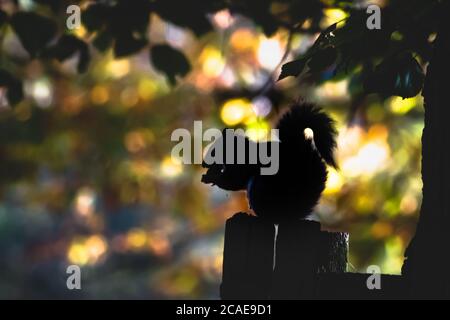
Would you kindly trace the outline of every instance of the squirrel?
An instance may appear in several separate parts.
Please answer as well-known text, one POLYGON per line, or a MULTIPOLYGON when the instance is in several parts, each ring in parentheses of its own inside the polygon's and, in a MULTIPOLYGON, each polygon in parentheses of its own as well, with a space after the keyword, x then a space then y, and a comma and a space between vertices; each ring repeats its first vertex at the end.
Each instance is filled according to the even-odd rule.
MULTIPOLYGON (((216 185, 224 190, 233 191, 246 190, 250 207, 258 217, 265 219, 273 223, 278 223, 295 219, 304 219, 308 217, 318 202, 325 187, 328 173, 327 164, 332 167, 337 168, 335 157, 336 141, 337 132, 334 120, 321 109, 312 104, 303 102, 294 104, 277 122, 278 136, 278 142, 252 142, 245 136, 246 154, 253 143, 260 147, 264 143, 268 144, 269 151, 271 143, 278 143, 279 169, 274 175, 262 175, 259 170, 263 165, 259 162, 255 164, 216 164, 208 164, 203 160, 203 167, 208 169, 202 177, 203 183, 216 185)), ((223 133, 221 139, 226 139, 223 133)), ((225 145, 222 140, 221 146, 225 145)))

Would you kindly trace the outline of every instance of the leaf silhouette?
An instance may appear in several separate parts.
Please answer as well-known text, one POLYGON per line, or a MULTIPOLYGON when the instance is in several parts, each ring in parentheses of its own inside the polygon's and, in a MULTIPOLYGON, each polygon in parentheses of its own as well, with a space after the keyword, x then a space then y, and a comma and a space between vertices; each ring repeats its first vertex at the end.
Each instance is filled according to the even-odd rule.
POLYGON ((82 16, 82 24, 91 32, 100 30, 107 25, 108 20, 111 16, 111 11, 110 7, 106 6, 105 4, 97 3, 93 3, 86 8, 83 12, 82 16))
POLYGON ((176 76, 184 76, 191 70, 191 66, 184 54, 177 50, 167 45, 157 45, 152 47, 151 54, 151 60, 155 68, 160 71, 166 74, 170 83, 173 85, 176 83, 176 76))
POLYGON ((405 98, 410 98, 415 96, 420 92, 423 87, 425 76, 422 68, 414 57, 410 53, 392 57, 387 59, 380 64, 371 72, 367 74, 364 82, 364 86, 367 92, 374 93, 378 93, 385 97, 392 96, 399 96, 405 98))
POLYGON ((294 76, 296 77, 302 73, 306 65, 307 59, 302 58, 302 59, 292 61, 285 64, 282 67, 281 73, 278 79, 278 81, 290 76, 294 76))
POLYGON ((2 10, 0 8, 0 27, 2 27, 6 22, 8 18, 7 14, 2 10))
POLYGON ((154 0, 154 9, 160 17, 168 21, 181 27, 185 27, 190 29, 198 36, 202 35, 212 30, 212 26, 206 15, 208 11, 212 12, 210 7, 212 2, 211 0, 188 1, 170 0, 154 0))
POLYGON ((147 45, 147 40, 143 38, 137 38, 131 34, 124 34, 116 37, 114 47, 114 54, 116 58, 127 56, 135 53, 139 51, 147 45))
POLYGON ((43 55, 44 57, 53 58, 57 59, 59 61, 63 61, 71 57, 78 52, 79 55, 79 60, 77 68, 78 72, 82 73, 86 71, 90 61, 90 56, 88 47, 86 43, 80 39, 72 35, 63 35, 54 46, 52 46, 44 51, 43 55))
POLYGON ((11 75, 8 71, 0 69, 0 87, 3 87, 7 89, 7 96, 8 102, 12 105, 14 105, 20 102, 24 98, 23 87, 22 82, 11 75))
POLYGON ((107 31, 102 31, 97 33, 97 35, 93 41, 93 44, 99 51, 104 52, 111 47, 114 41, 114 40, 111 34, 107 31))
POLYGON ((57 30, 56 25, 52 20, 32 12, 18 12, 11 17, 11 26, 19 38, 23 46, 28 52, 32 58, 38 56, 39 54, 55 36, 57 30))
POLYGON ((112 4, 93 4, 88 7, 83 14, 83 22, 87 29, 92 32, 97 32, 94 42, 94 46, 101 51, 104 51, 112 46, 113 48, 115 57, 122 57, 134 54, 146 46, 148 42, 146 36, 150 15, 149 17, 150 7, 149 2, 145 0, 136 0, 130 3, 129 1, 120 0, 112 4))
POLYGON ((308 67, 310 68, 311 72, 319 72, 324 70, 329 67, 336 61, 338 54, 336 48, 332 47, 333 46, 328 46, 314 54, 308 63, 308 67))

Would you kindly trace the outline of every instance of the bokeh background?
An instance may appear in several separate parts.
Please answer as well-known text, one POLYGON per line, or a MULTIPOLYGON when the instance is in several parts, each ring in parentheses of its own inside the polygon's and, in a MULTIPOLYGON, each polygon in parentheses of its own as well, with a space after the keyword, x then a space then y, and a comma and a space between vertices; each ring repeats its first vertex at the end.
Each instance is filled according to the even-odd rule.
MULTIPOLYGON (((423 125, 422 101, 420 97, 408 99, 361 95, 357 80, 344 76, 325 82, 331 76, 324 71, 322 78, 289 78, 276 82, 281 64, 306 51, 317 37, 318 33, 293 35, 281 28, 269 37, 250 19, 221 10, 208 17, 215 29, 200 37, 153 14, 148 32, 153 42, 170 44, 184 53, 193 68, 173 86, 150 62, 147 49, 129 57, 117 59, 110 50, 102 54, 91 48, 93 59, 87 72, 81 75, 76 72, 77 57, 61 62, 44 63, 35 59, 22 65, 25 99, 14 107, 9 105, 4 90, 0 88, 0 298, 137 298, 141 299, 172 298, 218 298, 221 275, 224 226, 225 220, 237 212, 248 210, 245 194, 225 192, 200 182, 203 169, 197 165, 184 165, 172 159, 170 135, 175 128, 192 129, 194 120, 202 120, 204 128, 228 126, 268 130, 291 102, 301 98, 317 103, 336 119, 339 131, 338 170, 330 170, 327 188, 314 216, 329 230, 349 231, 350 235, 349 272, 364 272, 369 265, 379 265, 384 273, 400 274, 403 254, 414 232, 421 200, 420 141, 423 125), (65 285, 66 267, 74 263, 82 267, 82 291, 68 291, 65 285)), ((2 55, 20 62, 27 60, 27 54, 12 29, 2 28, 2 55)), ((323 27, 346 17, 343 10, 325 8, 321 22, 323 27)), ((90 42, 92 35, 83 26, 71 32, 90 42)), ((31 1, 19 1, 25 10, 37 5, 31 1)), ((1 1, 4 10, 9 1, 1 1)))

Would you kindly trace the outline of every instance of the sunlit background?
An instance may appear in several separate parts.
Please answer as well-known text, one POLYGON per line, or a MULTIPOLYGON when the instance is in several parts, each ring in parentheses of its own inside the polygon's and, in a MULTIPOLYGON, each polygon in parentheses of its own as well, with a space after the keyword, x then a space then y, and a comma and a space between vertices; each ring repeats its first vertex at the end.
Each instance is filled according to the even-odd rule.
MULTIPOLYGON (((153 16, 150 37, 154 42, 168 43, 184 52, 194 67, 174 88, 149 64, 148 49, 128 59, 114 59, 112 53, 106 55, 96 54, 89 71, 83 75, 76 74, 76 58, 49 66, 36 61, 27 65, 25 89, 27 99, 14 108, 7 105, 0 89, 0 298, 38 297, 123 298, 218 298, 221 277, 224 224, 234 213, 248 209, 245 194, 225 192, 202 184, 200 180, 204 170, 199 165, 184 165, 171 158, 171 132, 177 128, 193 129, 194 120, 202 120, 204 128, 228 126, 269 130, 285 107, 300 97, 318 103, 337 120, 339 132, 338 170, 330 170, 327 188, 320 204, 314 212, 327 230, 349 231, 350 235, 349 272, 364 272, 369 265, 379 265, 384 273, 400 274, 404 251, 414 232, 421 201, 420 140, 423 127, 422 99, 392 98, 384 100, 374 96, 360 98, 357 86, 344 76, 336 81, 314 85, 310 79, 288 78, 271 86, 278 76, 282 60, 288 60, 307 50, 318 35, 295 36, 290 40, 287 31, 280 30, 268 39, 250 20, 223 10, 210 16, 216 30, 199 38, 187 31, 153 16), (65 288, 66 266, 76 264, 82 266, 82 291, 70 292, 65 288), (285 51, 289 41, 292 50, 285 51)), ((12 31, 4 35, 4 50, 20 59, 26 54, 12 31)), ((339 10, 327 10, 324 26, 345 18, 345 13, 339 10)), ((75 34, 88 40, 90 36, 84 28, 78 28, 75 34)), ((255 130, 253 139, 261 138, 261 131, 255 130)))

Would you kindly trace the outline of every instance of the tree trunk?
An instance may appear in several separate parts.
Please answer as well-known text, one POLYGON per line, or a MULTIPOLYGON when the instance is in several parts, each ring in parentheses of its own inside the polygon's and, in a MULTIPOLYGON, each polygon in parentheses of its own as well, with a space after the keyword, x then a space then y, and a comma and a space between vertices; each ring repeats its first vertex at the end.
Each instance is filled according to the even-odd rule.
POLYGON ((405 255, 407 259, 403 268, 403 272, 409 285, 412 298, 450 298, 450 283, 446 273, 450 268, 450 222, 450 104, 450 85, 449 81, 450 73, 450 29, 446 24, 450 19, 450 7, 447 2, 440 11, 441 15, 439 31, 436 40, 433 56, 427 71, 426 83, 423 91, 425 114, 425 126, 422 139, 422 163, 423 199, 420 217, 415 237, 411 243, 405 255))

